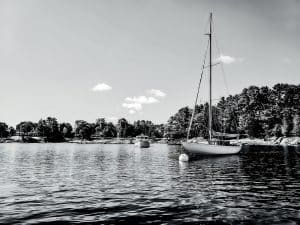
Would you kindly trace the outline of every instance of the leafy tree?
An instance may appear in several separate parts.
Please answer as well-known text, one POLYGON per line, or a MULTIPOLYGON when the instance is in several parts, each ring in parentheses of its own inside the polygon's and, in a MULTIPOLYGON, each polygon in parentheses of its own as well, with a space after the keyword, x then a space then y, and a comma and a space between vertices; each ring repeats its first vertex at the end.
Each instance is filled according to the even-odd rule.
POLYGON ((100 118, 96 120, 95 127, 96 135, 100 136, 104 136, 104 131, 107 125, 107 124, 104 118, 100 118))
POLYGON ((133 125, 129 123, 127 125, 126 134, 125 132, 125 137, 135 137, 136 135, 136 133, 133 125))
POLYGON ((37 125, 30 121, 23 121, 16 125, 16 129, 17 131, 22 137, 27 136, 35 132, 37 125))
POLYGON ((157 124, 159 125, 154 125, 151 135, 152 137, 157 138, 163 138, 165 132, 165 128, 164 124, 157 124))
POLYGON ((168 121, 166 128, 167 133, 166 134, 167 137, 176 138, 185 138, 187 135, 187 133, 191 116, 192 115, 192 111, 191 109, 187 107, 184 107, 180 109, 179 110, 173 117, 172 115, 168 121))
POLYGON ((104 118, 100 118, 96 120, 95 127, 95 131, 97 136, 108 138, 115 137, 117 136, 117 129, 114 125, 113 123, 109 122, 107 123, 104 118))
POLYGON ((246 130, 248 135, 251 137, 258 137, 256 138, 262 137, 264 132, 262 126, 261 122, 259 120, 252 116, 250 116, 247 122, 246 130))
POLYGON ((150 121, 140 120, 136 121, 135 121, 133 125, 134 127, 133 126, 134 131, 132 133, 134 134, 131 136, 136 136, 142 134, 150 136, 153 136, 154 134, 155 128, 154 124, 150 121))
MULTIPOLYGON (((295 117, 300 114, 300 85, 276 84, 273 88, 252 86, 243 89, 241 93, 236 95, 226 97, 222 97, 216 105, 212 107, 213 111, 213 122, 212 127, 214 131, 229 133, 236 133, 247 134, 252 137, 260 137, 273 135, 277 136, 286 135, 284 136, 296 135, 298 132, 298 118, 295 117)), ((185 107, 180 109, 177 113, 170 117, 165 127, 165 136, 185 137, 192 110, 185 107)), ((190 137, 201 136, 208 137, 208 103, 197 106, 195 112, 193 123, 191 130, 190 137)))
POLYGON ((37 128, 38 135, 44 137, 46 141, 51 142, 59 142, 64 140, 63 138, 63 134, 61 133, 59 129, 59 125, 56 118, 52 117, 47 117, 46 120, 41 119, 38 123, 37 128))
POLYGON ((0 122, 0 138, 4 138, 8 137, 9 134, 8 129, 8 125, 6 123, 2 122, 0 122))
POLYGON ((95 125, 93 124, 91 124, 83 120, 78 120, 76 121, 75 122, 76 127, 75 130, 75 134, 81 138, 82 139, 90 140, 93 133, 94 135, 95 131, 95 125))
POLYGON ((122 118, 118 120, 117 128, 118 136, 118 137, 122 138, 126 137, 127 131, 129 124, 125 118, 122 118))
POLYGON ((37 128, 37 132, 40 137, 45 137, 49 136, 49 135, 51 132, 51 128, 47 125, 46 120, 40 119, 38 122, 37 128))
POLYGON ((16 135, 16 129, 15 131, 14 127, 9 127, 8 130, 9 136, 13 136, 16 135))
POLYGON ((103 132, 103 136, 105 137, 116 137, 117 135, 117 130, 115 126, 114 127, 113 123, 109 122, 109 124, 108 122, 104 128, 103 132))
POLYGON ((69 123, 61 123, 59 126, 59 130, 61 134, 62 134, 64 138, 72 138, 74 136, 73 133, 73 129, 71 124, 69 123))

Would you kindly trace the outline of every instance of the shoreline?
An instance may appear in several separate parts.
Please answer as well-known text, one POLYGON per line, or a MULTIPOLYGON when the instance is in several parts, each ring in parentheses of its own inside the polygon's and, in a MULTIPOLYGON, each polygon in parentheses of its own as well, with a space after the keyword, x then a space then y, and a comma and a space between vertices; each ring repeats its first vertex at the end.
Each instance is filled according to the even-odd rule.
POLYGON ((275 138, 277 137, 273 137, 266 140, 265 140, 261 138, 256 138, 252 139, 248 138, 240 139, 235 141, 231 141, 232 144, 252 145, 257 146, 300 146, 300 137, 283 137, 275 138))
POLYGON ((84 140, 78 139, 65 139, 64 141, 56 142, 48 142, 43 140, 43 138, 37 137, 30 137, 25 140, 21 137, 19 136, 15 136, 8 138, 4 138, 0 139, 0 143, 42 143, 40 144, 47 143, 67 143, 86 144, 134 144, 133 140, 135 139, 131 138, 124 138, 120 139, 116 138, 104 139, 84 140))
MULTIPOLYGON (((63 143, 86 144, 134 144, 134 138, 125 138, 119 139, 117 138, 105 139, 87 140, 71 139, 60 142, 45 142, 42 138, 36 137, 31 137, 30 141, 23 141, 21 137, 17 136, 10 138, 6 138, 0 139, 0 144, 19 143, 42 143, 40 144, 47 143, 63 143)), ((266 140, 259 138, 246 138, 235 140, 230 141, 231 144, 245 145, 258 146, 300 146, 300 137, 281 137, 277 138, 273 137, 266 140)), ((180 145, 180 140, 173 140, 174 143, 168 143, 167 141, 157 140, 153 140, 152 143, 163 144, 176 145, 180 145)))

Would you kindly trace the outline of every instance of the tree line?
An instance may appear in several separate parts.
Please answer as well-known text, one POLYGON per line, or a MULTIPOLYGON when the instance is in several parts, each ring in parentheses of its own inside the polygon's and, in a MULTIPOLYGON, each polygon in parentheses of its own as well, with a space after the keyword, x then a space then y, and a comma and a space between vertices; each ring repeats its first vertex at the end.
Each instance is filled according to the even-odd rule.
MULTIPOLYGON (((259 138, 275 136, 300 136, 300 85, 280 84, 276 84, 273 88, 252 86, 244 89, 241 93, 222 98, 212 107, 213 121, 212 127, 214 132, 245 135, 259 138)), ((116 124, 107 121, 103 118, 99 118, 93 124, 83 120, 76 120, 74 127, 69 123, 59 123, 56 118, 52 117, 42 119, 37 122, 25 121, 21 122, 14 127, 9 127, 5 122, 0 122, 0 138, 5 138, 11 136, 18 135, 25 139, 26 137, 37 136, 41 137, 48 142, 55 142, 64 141, 67 139, 76 138, 89 140, 95 138, 111 138, 118 137, 123 138, 134 137, 141 134, 147 135, 153 138, 160 138, 164 137, 177 139, 186 137, 192 113, 192 109, 188 107, 183 107, 176 113, 170 117, 166 124, 155 124, 150 121, 140 120, 130 123, 124 118, 119 119, 116 124)), ((196 105, 195 114, 190 133, 191 137, 208 137, 208 103, 196 105)))
POLYGON ((23 121, 16 125, 16 128, 10 127, 5 122, 0 122, 0 138, 5 138, 17 135, 22 137, 24 141, 28 140, 32 137, 40 137, 47 142, 62 142, 66 140, 75 138, 88 140, 100 138, 116 138, 114 137, 124 138, 135 137, 142 134, 147 135, 153 138, 159 138, 163 137, 163 132, 164 124, 155 125, 150 121, 141 120, 135 121, 133 124, 129 123, 124 117, 118 120, 117 124, 113 124, 112 122, 107 122, 104 117, 97 119, 93 124, 83 120, 76 120, 74 127, 69 123, 59 123, 57 119, 53 117, 48 117, 45 119, 40 119, 37 123, 29 121, 23 121))
MULTIPOLYGON (((283 136, 300 136, 300 85, 281 84, 277 84, 272 88, 265 86, 261 87, 253 86, 244 89, 241 93, 234 95, 230 95, 227 97, 222 97, 217 104, 212 106, 213 121, 212 125, 213 131, 223 133, 247 135, 248 137, 262 138, 274 136, 278 137, 283 136)), ((189 124, 192 114, 192 109, 187 107, 182 107, 177 113, 170 117, 165 127, 166 133, 173 138, 182 138, 186 137, 189 124)), ((208 103, 196 105, 195 114, 191 130, 191 137, 208 137, 208 112, 209 108, 208 103)))

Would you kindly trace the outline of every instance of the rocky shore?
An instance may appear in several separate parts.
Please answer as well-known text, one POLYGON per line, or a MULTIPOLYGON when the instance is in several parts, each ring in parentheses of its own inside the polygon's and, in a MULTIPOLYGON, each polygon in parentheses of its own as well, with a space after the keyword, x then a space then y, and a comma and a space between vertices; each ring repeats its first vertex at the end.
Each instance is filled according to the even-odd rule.
POLYGON ((266 139, 262 139, 256 138, 252 139, 248 138, 240 139, 232 141, 230 142, 233 144, 239 144, 256 145, 271 146, 276 145, 280 145, 295 146, 300 145, 300 137, 281 137, 277 138, 275 137, 271 137, 273 138, 266 139))

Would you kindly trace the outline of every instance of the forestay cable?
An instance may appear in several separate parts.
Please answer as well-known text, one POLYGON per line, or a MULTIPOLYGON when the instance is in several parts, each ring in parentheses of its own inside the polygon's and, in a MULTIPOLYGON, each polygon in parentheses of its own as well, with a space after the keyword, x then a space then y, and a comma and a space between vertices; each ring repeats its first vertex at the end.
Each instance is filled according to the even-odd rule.
POLYGON ((209 39, 207 45, 205 52, 202 66, 202 69, 198 85, 197 90, 197 91, 194 107, 190 121, 187 134, 187 140, 189 139, 191 128, 193 121, 193 120, 195 113, 196 108, 199 94, 201 82, 202 82, 202 79, 205 67, 207 54, 209 45, 209 39))

